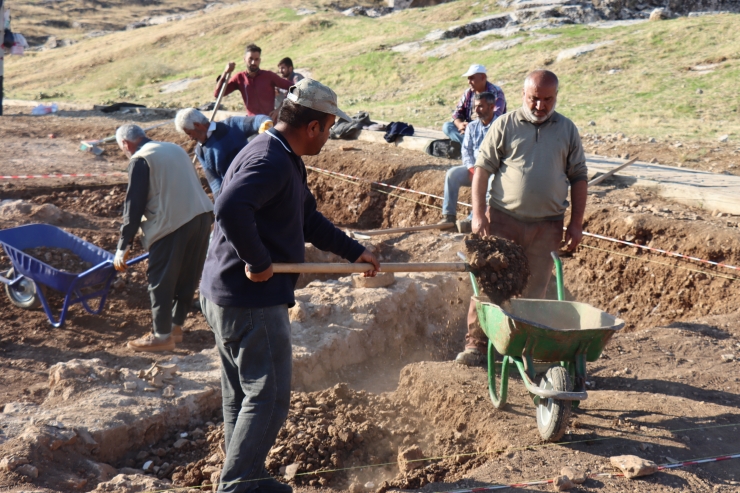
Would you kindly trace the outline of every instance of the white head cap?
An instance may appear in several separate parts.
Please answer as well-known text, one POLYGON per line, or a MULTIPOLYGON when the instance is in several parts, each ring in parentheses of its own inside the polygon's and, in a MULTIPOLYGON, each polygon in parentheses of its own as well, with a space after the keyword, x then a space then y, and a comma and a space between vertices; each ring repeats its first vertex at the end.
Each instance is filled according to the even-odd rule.
POLYGON ((487 72, 485 66, 478 64, 475 64, 471 65, 467 72, 462 75, 464 77, 468 77, 479 73, 486 74, 487 74, 487 72))

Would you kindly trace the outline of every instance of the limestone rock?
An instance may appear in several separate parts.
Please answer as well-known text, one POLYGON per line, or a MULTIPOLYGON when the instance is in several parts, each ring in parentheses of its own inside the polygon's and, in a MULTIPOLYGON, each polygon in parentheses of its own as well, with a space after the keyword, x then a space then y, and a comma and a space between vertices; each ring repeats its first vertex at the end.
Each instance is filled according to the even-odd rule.
POLYGON ((597 49, 613 44, 615 42, 612 40, 602 42, 589 44, 576 47, 564 50, 559 53, 556 59, 556 62, 562 62, 560 61, 576 58, 585 54, 596 50, 597 49))
POLYGON ((16 473, 32 478, 38 478, 39 473, 37 468, 30 464, 25 464, 18 466, 15 470, 16 473))
POLYGON ((29 464, 29 460, 25 458, 14 455, 9 455, 0 460, 0 470, 13 471, 20 466, 27 464, 29 464))
POLYGON ((610 458, 610 461, 613 466, 621 470, 625 477, 629 479, 653 474, 658 471, 658 467, 654 462, 631 455, 623 455, 621 456, 614 456, 610 458))
POLYGON ((651 21, 656 21, 668 19, 668 14, 665 8, 655 8, 651 13, 649 17, 650 22, 651 21))
POLYGON ((176 449, 180 449, 190 443, 189 439, 183 438, 179 438, 172 446, 176 449))
POLYGON ((58 385, 63 381, 73 379, 86 380, 89 378, 100 378, 110 381, 117 377, 117 371, 107 367, 101 359, 95 358, 93 359, 75 359, 68 361, 55 364, 49 370, 49 387, 53 388, 58 385))
POLYGON ((302 322, 306 320, 307 316, 307 311, 304 303, 297 301, 295 305, 288 310, 289 318, 290 322, 302 322))
POLYGON ((213 486, 211 491, 215 492, 218 490, 218 486, 220 481, 221 469, 217 469, 219 470, 212 472, 210 476, 210 480, 213 486))
POLYGON ((584 472, 568 466, 561 468, 561 475, 566 476, 575 484, 583 484, 586 480, 586 476, 584 472))
POLYGON ((289 481, 290 480, 294 478, 298 471, 300 467, 300 464, 296 463, 294 463, 287 466, 286 465, 285 472, 285 479, 289 481))
POLYGON ((391 286, 395 281, 394 273, 390 272, 378 272, 375 277, 363 277, 362 274, 352 274, 352 284, 354 288, 377 288, 391 286))
POLYGON ((424 463, 423 459, 424 455, 422 450, 417 444, 406 448, 399 449, 398 458, 398 463, 399 471, 402 473, 408 472, 420 467, 423 467, 424 463))
POLYGON ((569 477, 565 475, 561 475, 554 478, 552 484, 555 491, 566 491, 571 489, 575 487, 574 483, 573 483, 569 477))
POLYGON ((175 397, 175 393, 173 385, 169 385, 163 389, 162 396, 166 398, 170 398, 175 397))
POLYGON ((141 475, 129 475, 119 474, 109 481, 98 484, 97 488, 93 491, 97 493, 109 492, 124 493, 136 493, 150 491, 157 491, 172 490, 172 485, 170 482, 157 479, 151 476, 141 475))
POLYGON ((96 462, 92 461, 88 461, 91 471, 95 474, 98 481, 103 482, 109 481, 118 474, 117 469, 108 464, 104 463, 96 462))

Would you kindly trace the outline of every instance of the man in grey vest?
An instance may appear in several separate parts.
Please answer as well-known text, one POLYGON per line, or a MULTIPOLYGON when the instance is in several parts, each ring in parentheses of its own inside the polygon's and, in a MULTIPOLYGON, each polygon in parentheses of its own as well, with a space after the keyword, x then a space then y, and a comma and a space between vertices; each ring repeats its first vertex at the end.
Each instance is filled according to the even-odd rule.
POLYGON ((182 326, 189 310, 204 265, 212 219, 213 205, 205 193, 187 153, 178 145, 150 140, 138 125, 127 124, 117 128, 116 137, 119 146, 129 159, 129 182, 124 205, 123 223, 114 263, 116 270, 125 271, 130 247, 140 226, 142 231, 141 243, 150 253, 147 272, 152 309, 153 325, 152 333, 128 343, 128 347, 136 351, 155 352, 173 350, 176 343, 182 341, 182 326))

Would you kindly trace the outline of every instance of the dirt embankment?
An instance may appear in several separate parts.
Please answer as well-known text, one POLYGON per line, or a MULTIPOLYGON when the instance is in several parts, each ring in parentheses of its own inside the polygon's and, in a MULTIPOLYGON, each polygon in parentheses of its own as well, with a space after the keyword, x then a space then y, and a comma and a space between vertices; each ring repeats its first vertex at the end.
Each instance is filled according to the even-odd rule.
MULTIPOLYGON (((575 299, 583 300, 626 319, 630 327, 646 327, 693 319, 711 314, 718 315, 735 312, 740 301, 740 292, 737 288, 740 278, 736 271, 650 253, 636 247, 629 247, 602 240, 586 237, 582 246, 573 258, 565 260, 565 283, 575 299)), ((660 217, 650 212, 619 213, 614 206, 597 207, 604 204, 596 203, 590 207, 586 217, 586 230, 593 233, 677 252, 716 262, 740 266, 740 239, 736 228, 721 227, 704 221, 682 221, 660 217)))
MULTIPOLYGON (((731 313, 740 302, 737 286, 740 281, 737 271, 659 255, 586 236, 577 253, 564 261, 565 284, 572 297, 623 317, 632 328, 692 319, 709 314, 731 313)), ((606 185, 595 187, 589 198, 584 231, 682 253, 711 261, 740 265, 740 243, 737 217, 715 217, 706 211, 664 201, 643 190, 606 185)), ((358 185, 309 170, 309 184, 319 200, 319 210, 338 224, 361 228, 393 227, 438 222, 440 200, 399 191, 390 192, 414 201, 406 200, 373 190, 389 190, 378 186, 358 185)), ((377 158, 373 152, 344 151, 338 146, 329 146, 325 154, 306 160, 307 164, 416 190, 442 195, 445 173, 451 162, 396 148, 377 158)), ((469 189, 462 188, 460 200, 469 203, 469 189)), ((458 205, 458 217, 466 215, 470 209, 458 205)), ((411 256, 426 254, 420 250, 409 252, 411 256)), ((364 148, 370 144, 358 142, 355 147, 364 148)))

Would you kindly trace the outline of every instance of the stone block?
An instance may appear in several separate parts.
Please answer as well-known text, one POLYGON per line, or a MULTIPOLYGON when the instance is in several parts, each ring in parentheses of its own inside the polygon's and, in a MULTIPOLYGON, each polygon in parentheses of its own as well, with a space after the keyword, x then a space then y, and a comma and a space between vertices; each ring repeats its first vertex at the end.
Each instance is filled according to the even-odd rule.
POLYGON ((654 462, 632 455, 623 455, 621 456, 614 456, 610 458, 610 461, 613 466, 621 470, 625 477, 629 479, 650 475, 658 471, 658 467, 654 462))
POLYGON ((362 274, 352 274, 352 284, 354 288, 377 288, 386 287, 392 285, 395 281, 394 273, 390 272, 378 272, 375 277, 363 277, 362 274))

